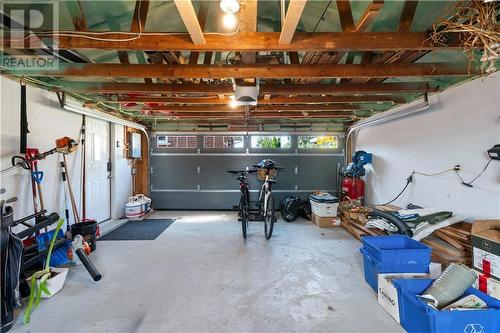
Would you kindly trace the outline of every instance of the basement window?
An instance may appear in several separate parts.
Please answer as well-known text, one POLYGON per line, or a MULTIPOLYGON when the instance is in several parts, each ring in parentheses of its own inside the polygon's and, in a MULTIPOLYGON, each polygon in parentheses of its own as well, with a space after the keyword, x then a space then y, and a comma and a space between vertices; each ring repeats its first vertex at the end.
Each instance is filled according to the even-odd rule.
POLYGON ((221 149, 240 148, 244 148, 244 140, 243 136, 204 136, 204 148, 209 149, 221 149))
POLYGON ((338 149, 338 136, 298 136, 298 148, 301 149, 338 149))
POLYGON ((157 138, 157 148, 182 148, 187 149, 185 148, 193 149, 197 148, 197 136, 166 136, 158 135, 157 138))
POLYGON ((270 149, 282 149, 291 148, 291 140, 290 136, 251 136, 251 148, 270 149))

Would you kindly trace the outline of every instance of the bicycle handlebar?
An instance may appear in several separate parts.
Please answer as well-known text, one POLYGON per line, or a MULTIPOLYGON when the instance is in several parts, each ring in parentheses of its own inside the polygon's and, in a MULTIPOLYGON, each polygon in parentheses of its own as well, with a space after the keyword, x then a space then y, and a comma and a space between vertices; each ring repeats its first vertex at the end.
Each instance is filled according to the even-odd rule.
POLYGON ((247 173, 249 174, 259 171, 255 169, 250 169, 248 170, 227 170, 228 173, 235 174, 243 174, 247 173))
POLYGON ((283 170, 286 168, 278 166, 267 167, 263 167, 257 164, 255 164, 251 166, 253 166, 253 167, 262 169, 266 169, 270 170, 272 169, 279 170, 283 170))

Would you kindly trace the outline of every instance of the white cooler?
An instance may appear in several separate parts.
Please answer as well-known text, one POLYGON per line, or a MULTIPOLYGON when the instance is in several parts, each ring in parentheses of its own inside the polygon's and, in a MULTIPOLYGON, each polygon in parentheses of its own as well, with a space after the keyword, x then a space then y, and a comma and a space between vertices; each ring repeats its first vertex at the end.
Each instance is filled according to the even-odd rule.
POLYGON ((339 203, 338 198, 327 193, 323 194, 317 195, 312 195, 309 197, 311 205, 311 210, 313 214, 319 217, 333 217, 337 216, 337 211, 339 203))

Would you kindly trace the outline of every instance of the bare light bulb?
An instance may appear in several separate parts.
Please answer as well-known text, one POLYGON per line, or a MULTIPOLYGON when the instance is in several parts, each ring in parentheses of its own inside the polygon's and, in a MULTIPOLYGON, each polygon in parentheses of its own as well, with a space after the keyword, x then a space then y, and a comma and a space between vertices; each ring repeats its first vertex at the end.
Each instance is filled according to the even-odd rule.
POLYGON ((234 94, 233 96, 230 96, 230 100, 229 105, 231 108, 235 108, 237 107, 237 103, 235 99, 235 98, 234 94))
POLYGON ((237 20, 235 15, 231 13, 226 13, 223 18, 223 23, 226 28, 231 29, 235 28, 237 23, 237 20))

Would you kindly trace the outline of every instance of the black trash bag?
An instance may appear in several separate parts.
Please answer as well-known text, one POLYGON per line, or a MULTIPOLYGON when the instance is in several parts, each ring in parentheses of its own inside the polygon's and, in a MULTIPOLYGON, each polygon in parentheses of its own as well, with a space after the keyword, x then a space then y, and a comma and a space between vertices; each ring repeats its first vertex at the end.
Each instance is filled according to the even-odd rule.
POLYGON ((311 205, 309 199, 303 199, 302 202, 301 209, 299 213, 302 218, 309 220, 311 220, 311 213, 312 215, 311 209, 311 205))
POLYGON ((297 197, 292 195, 290 195, 285 197, 281 200, 281 204, 280 206, 282 218, 287 222, 291 222, 296 220, 299 217, 302 204, 301 200, 297 197))

